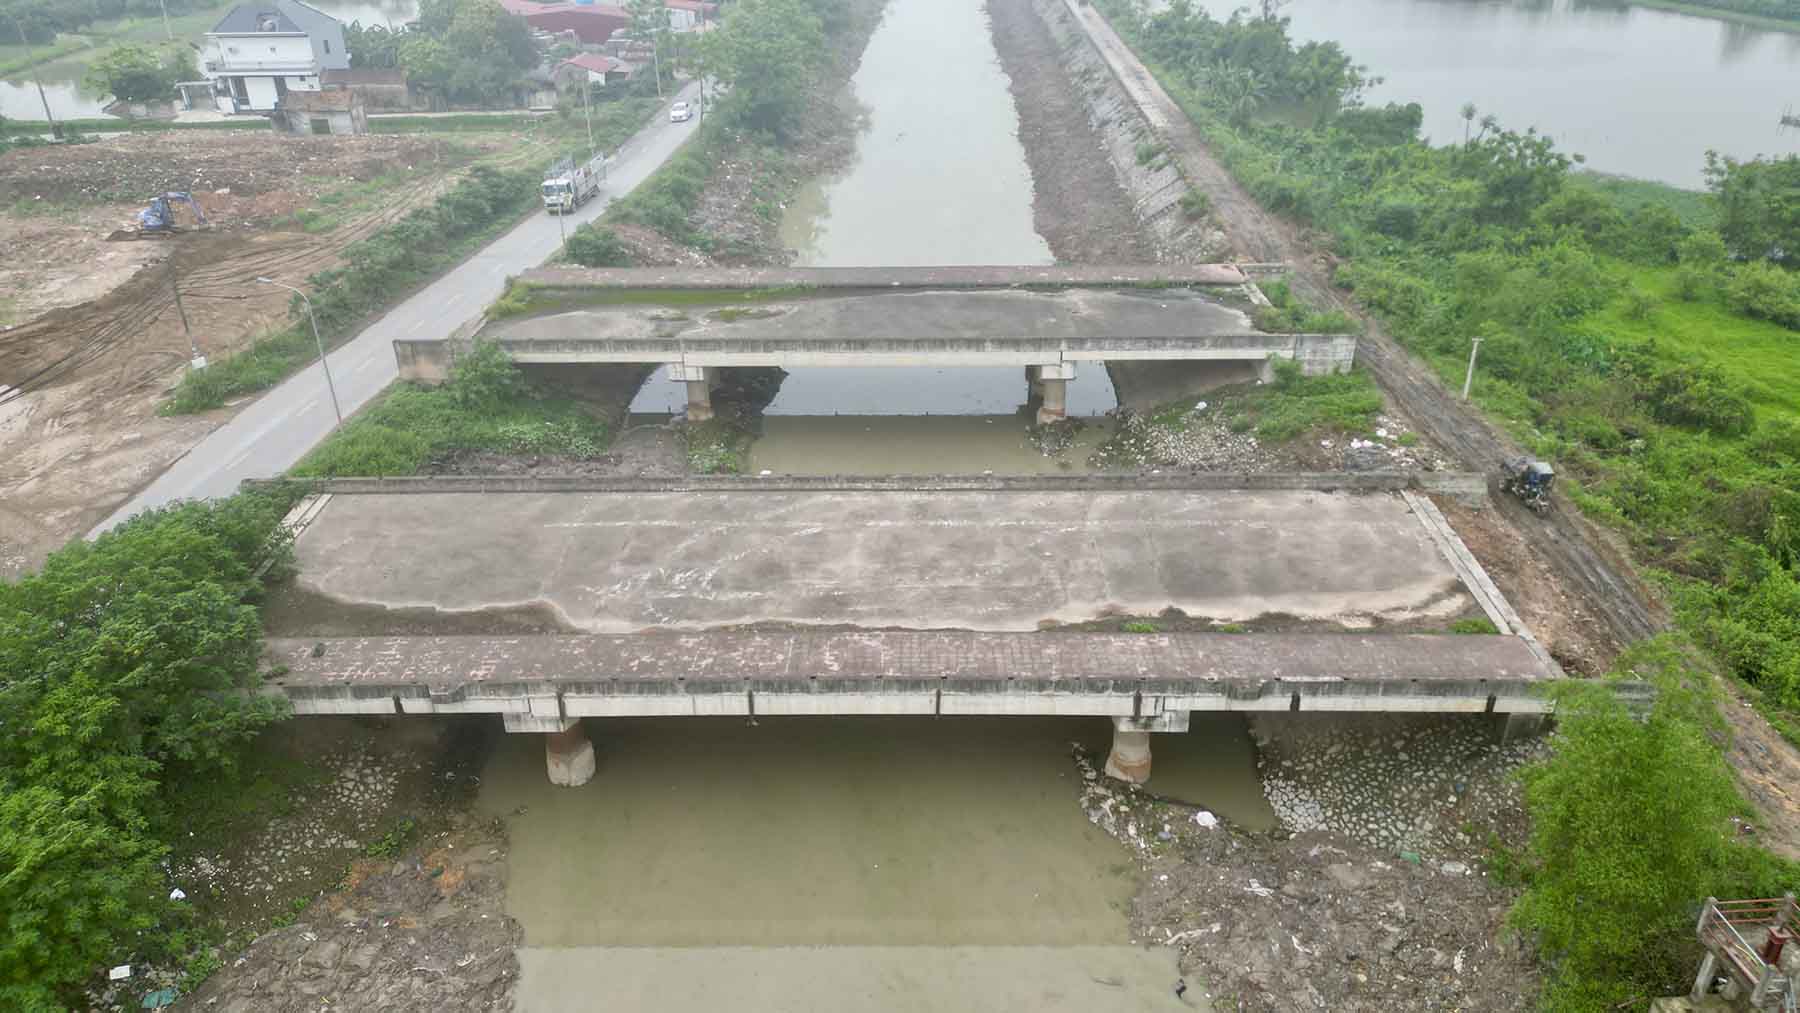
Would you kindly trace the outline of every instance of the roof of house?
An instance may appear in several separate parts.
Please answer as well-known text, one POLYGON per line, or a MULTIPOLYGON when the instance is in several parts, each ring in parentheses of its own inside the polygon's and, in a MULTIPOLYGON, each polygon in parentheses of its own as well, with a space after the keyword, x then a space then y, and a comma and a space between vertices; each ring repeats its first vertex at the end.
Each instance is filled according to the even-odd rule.
POLYGON ((260 3, 238 5, 227 12, 209 34, 255 34, 264 33, 262 26, 266 20, 273 20, 275 33, 306 34, 306 29, 299 21, 336 22, 334 17, 300 0, 265 0, 260 3))
POLYGON ((596 53, 581 53, 563 61, 564 64, 577 66, 594 73, 606 74, 629 69, 626 64, 605 55, 596 53))
POLYGON ((242 5, 232 8, 212 30, 212 34, 254 34, 264 32, 263 22, 273 20, 275 33, 304 34, 304 30, 272 3, 259 5, 242 5))

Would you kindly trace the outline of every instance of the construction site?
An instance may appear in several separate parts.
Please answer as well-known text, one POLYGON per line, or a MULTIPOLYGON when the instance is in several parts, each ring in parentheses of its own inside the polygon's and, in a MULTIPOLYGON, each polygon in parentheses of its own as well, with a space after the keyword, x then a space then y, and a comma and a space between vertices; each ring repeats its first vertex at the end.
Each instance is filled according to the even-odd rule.
POLYGON ((90 528, 232 413, 232 406, 201 415, 169 417, 157 414, 171 389, 197 358, 220 361, 287 320, 291 294, 257 277, 300 286, 313 273, 340 265, 345 248, 434 198, 475 161, 532 159, 537 150, 505 135, 459 134, 452 140, 427 135, 291 138, 240 131, 191 131, 126 135, 81 145, 16 148, 0 156, 0 337, 0 576, 31 570, 52 550, 90 528), (139 215, 158 199, 169 208, 171 230, 143 235, 139 215))

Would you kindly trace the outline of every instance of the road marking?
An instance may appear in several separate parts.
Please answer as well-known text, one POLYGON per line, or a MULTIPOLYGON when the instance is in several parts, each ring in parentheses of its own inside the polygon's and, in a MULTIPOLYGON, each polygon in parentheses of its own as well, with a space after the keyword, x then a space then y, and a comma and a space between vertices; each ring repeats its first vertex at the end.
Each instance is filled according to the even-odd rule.
POLYGON ((303 404, 299 410, 300 413, 306 413, 319 404, 319 399, 315 397, 303 404))
POLYGON ((378 364, 379 359, 372 357, 366 359, 351 371, 352 375, 362 372, 370 367, 378 364))
POLYGON ((248 458, 254 448, 250 448, 245 450, 230 461, 225 466, 228 471, 235 468, 247 458, 248 458))

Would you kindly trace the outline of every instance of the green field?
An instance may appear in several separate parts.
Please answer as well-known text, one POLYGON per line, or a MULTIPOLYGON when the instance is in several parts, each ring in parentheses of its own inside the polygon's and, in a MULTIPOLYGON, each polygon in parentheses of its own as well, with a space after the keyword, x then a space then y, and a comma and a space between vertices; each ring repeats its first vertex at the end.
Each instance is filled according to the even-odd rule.
POLYGON ((1654 308, 1642 319, 1633 319, 1623 298, 1615 301, 1586 321, 1613 338, 1632 342, 1652 340, 1679 353, 1698 356, 1725 371, 1747 388, 1753 400, 1762 412, 1800 415, 1800 335, 1780 325, 1735 314, 1713 294, 1692 302, 1683 302, 1674 295, 1675 269, 1622 264, 1618 266, 1630 285, 1654 297, 1654 308))

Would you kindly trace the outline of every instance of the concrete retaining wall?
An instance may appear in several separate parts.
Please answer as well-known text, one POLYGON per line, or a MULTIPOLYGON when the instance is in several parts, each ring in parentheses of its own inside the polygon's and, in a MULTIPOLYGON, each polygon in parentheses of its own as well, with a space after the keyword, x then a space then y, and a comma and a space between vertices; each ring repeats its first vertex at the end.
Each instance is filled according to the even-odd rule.
POLYGON ((1229 238, 1206 217, 1192 219, 1179 203, 1190 187, 1176 164, 1168 157, 1158 156, 1141 165, 1137 157, 1138 145, 1159 140, 1079 26, 1073 22, 1061 0, 1031 0, 1036 14, 1043 20, 1079 89, 1088 118, 1098 135, 1121 186, 1132 199, 1134 212, 1154 239, 1161 255, 1174 260, 1217 260, 1229 254, 1229 238))
POLYGON ((1373 493, 1417 489, 1473 503, 1486 500, 1487 482, 1479 473, 1368 471, 1327 473, 1255 473, 1227 472, 1014 476, 757 476, 615 477, 453 476, 351 477, 303 480, 253 480, 243 483, 248 488, 299 483, 318 494, 346 495, 369 494, 619 493, 857 491, 933 492, 974 491, 982 492, 1059 491, 1127 492, 1153 490, 1246 491, 1305 490, 1373 493))

